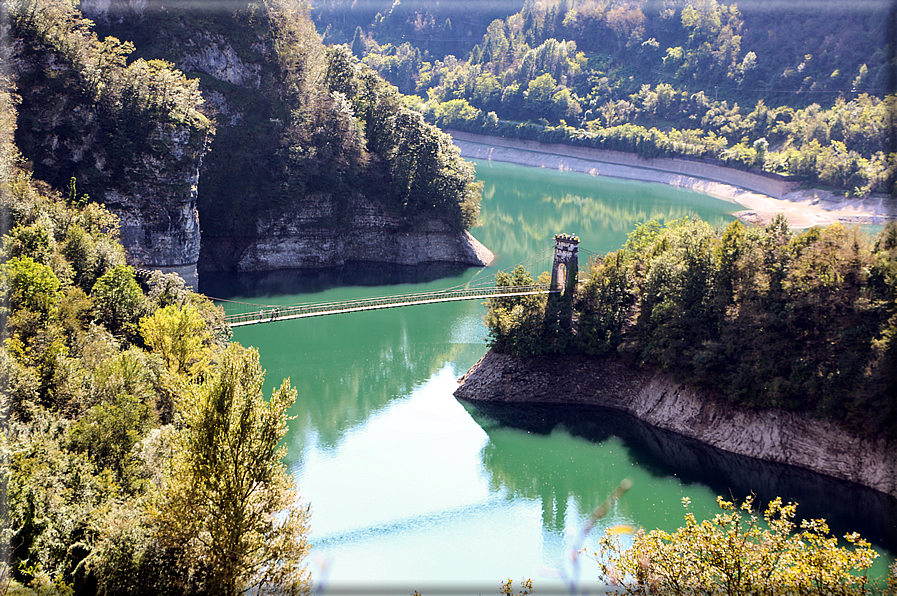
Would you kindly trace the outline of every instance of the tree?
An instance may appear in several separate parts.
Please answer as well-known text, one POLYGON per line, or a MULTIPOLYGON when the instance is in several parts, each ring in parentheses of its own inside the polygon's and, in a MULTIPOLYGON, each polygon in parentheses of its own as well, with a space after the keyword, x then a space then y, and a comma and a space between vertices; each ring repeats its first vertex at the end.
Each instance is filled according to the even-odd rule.
POLYGON ((0 292, 6 300, 10 311, 15 311, 19 309, 26 309, 37 313, 43 322, 56 312, 62 295, 60 291, 60 281, 49 266, 36 262, 29 256, 12 258, 6 263, 0 266, 0 292))
POLYGON ((181 307, 177 305, 169 305, 155 311, 152 315, 142 319, 139 326, 141 335, 147 346, 160 355, 170 371, 174 373, 187 373, 191 364, 202 363, 207 357, 208 351, 205 347, 210 335, 206 329, 206 324, 196 308, 190 305, 181 307))
POLYGON ((256 351, 233 344, 221 355, 220 362, 204 384, 187 392, 179 406, 181 430, 175 440, 174 454, 157 517, 165 540, 173 548, 183 548, 185 568, 205 570, 207 592, 227 596, 253 590, 257 593, 298 594, 308 592, 309 576, 302 562, 309 550, 307 542, 309 508, 299 504, 295 488, 281 461, 287 447, 277 447, 287 430, 287 411, 297 396, 286 379, 267 402, 262 397, 264 374, 256 351))
POLYGON ((136 281, 133 268, 126 265, 119 265, 102 275, 94 285, 91 293, 95 301, 97 320, 102 323, 113 333, 130 333, 134 331, 135 324, 143 313, 145 298, 142 291, 136 281))
POLYGON ((612 354, 623 341, 623 325, 631 307, 636 303, 636 295, 633 288, 632 275, 627 265, 624 250, 609 254, 600 262, 591 263, 589 281, 584 285, 581 295, 577 296, 578 319, 576 341, 577 348, 585 353, 594 354, 612 354))
POLYGON ((110 400, 96 405, 73 423, 69 430, 72 451, 86 453, 94 462, 98 470, 109 469, 115 474, 115 478, 123 488, 133 490, 137 487, 140 465, 133 448, 143 435, 152 421, 151 410, 136 396, 122 392, 110 400))
MULTIPOLYGON (((489 329, 492 348, 499 352, 522 356, 544 353, 546 347, 541 337, 547 300, 544 295, 529 295, 525 296, 488 298, 487 303, 486 325, 489 329)), ((505 287, 533 285, 534 280, 522 265, 518 265, 510 274, 500 270, 495 274, 496 286, 505 287)))
MULTIPOLYGON (((712 519, 699 522, 690 511, 685 515, 686 525, 672 534, 659 530, 638 533, 631 548, 624 551, 616 537, 608 532, 601 540, 601 550, 593 555, 601 566, 603 579, 608 583, 621 586, 630 594, 722 594, 733 596, 781 593, 815 595, 868 593, 868 578, 861 573, 867 571, 878 554, 856 532, 844 536, 850 546, 840 546, 824 520, 803 520, 800 525, 801 531, 795 533, 795 503, 784 505, 779 497, 770 502, 760 521, 755 512, 752 499, 748 497, 739 507, 718 497, 718 504, 725 511, 712 519)), ((686 496, 682 502, 688 510, 689 500, 686 496)))
POLYGON ((359 59, 363 58, 366 50, 366 41, 364 37, 364 33, 361 26, 357 26, 353 36, 351 47, 352 53, 359 59))
POLYGON ((555 79, 550 74, 546 73, 529 82, 526 97, 526 106, 536 117, 551 113, 552 103, 552 97, 557 84, 555 79))

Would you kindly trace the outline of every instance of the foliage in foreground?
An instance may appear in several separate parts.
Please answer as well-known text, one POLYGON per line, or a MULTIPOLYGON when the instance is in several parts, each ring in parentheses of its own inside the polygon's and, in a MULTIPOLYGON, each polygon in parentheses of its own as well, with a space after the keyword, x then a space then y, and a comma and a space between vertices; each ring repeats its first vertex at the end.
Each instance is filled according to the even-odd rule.
POLYGON ((0 207, 9 218, 0 256, 0 315, 4 342, 0 348, 0 467, 2 557, 0 579, 12 578, 43 593, 116 594, 233 594, 252 588, 258 593, 303 593, 310 583, 302 562, 307 553, 308 509, 298 504, 292 482, 280 462, 284 452, 277 447, 286 430, 286 411, 296 397, 286 381, 268 402, 260 395, 264 375, 255 352, 231 344, 221 309, 186 288, 178 276, 158 274, 139 283, 117 240, 118 220, 99 204, 64 198, 34 180, 11 159, 0 178, 0 207))
MULTIPOLYGON (((806 411, 840 421, 859 432, 895 435, 897 426, 897 223, 889 223, 875 239, 837 224, 793 233, 781 216, 765 227, 749 228, 737 221, 720 230, 696 219, 678 220, 663 226, 654 221, 637 226, 623 248, 589 264, 588 280, 576 290, 572 330, 559 326, 547 300, 508 298, 490 301, 487 319, 494 349, 521 356, 569 352, 625 358, 672 372, 678 379, 700 385, 748 407, 779 407, 806 411)), ((530 279, 526 272, 514 272, 513 278, 530 279)))
MULTIPOLYGON (((846 545, 839 545, 837 537, 832 536, 824 520, 803 520, 798 527, 795 521, 796 504, 784 504, 778 498, 770 503, 761 518, 756 514, 751 497, 739 505, 717 498, 723 512, 708 520, 698 521, 689 510, 685 516, 686 525, 671 533, 660 530, 641 531, 636 535, 631 548, 624 549, 618 537, 609 532, 601 538, 599 550, 591 555, 601 566, 601 580, 630 594, 714 595, 741 596, 768 594, 837 595, 869 594, 872 586, 865 573, 878 555, 867 542, 854 533, 845 535, 846 545)), ((687 510, 690 502, 687 497, 682 500, 687 510)))
POLYGON ((282 463, 287 448, 277 446, 287 431, 287 409, 295 401, 296 393, 285 380, 267 403, 262 396, 264 377, 257 351, 231 344, 224 352, 213 374, 201 385, 190 388, 180 403, 179 418, 183 427, 174 440, 171 468, 156 519, 165 543, 172 548, 182 549, 192 559, 203 561, 207 571, 206 591, 227 596, 252 588, 258 593, 295 594, 304 592, 309 580, 303 561, 309 550, 305 537, 308 532, 309 508, 301 506, 293 484, 282 463))

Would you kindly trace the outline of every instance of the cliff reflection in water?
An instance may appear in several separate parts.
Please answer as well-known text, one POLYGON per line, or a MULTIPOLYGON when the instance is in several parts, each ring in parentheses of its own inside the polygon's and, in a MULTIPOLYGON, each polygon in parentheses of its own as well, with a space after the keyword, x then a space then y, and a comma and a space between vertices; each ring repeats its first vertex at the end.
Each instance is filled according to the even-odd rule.
MULTIPOLYGON (((396 265, 385 263, 351 263, 339 268, 282 270, 263 272, 206 272, 200 275, 200 291, 207 296, 228 299, 236 296, 258 298, 267 296, 302 295, 318 293, 329 289, 351 286, 372 287, 405 284, 427 283, 445 278, 455 278, 465 273, 470 266, 451 263, 431 263, 415 266, 396 265)), ((315 300, 310 296, 304 296, 304 300, 315 300)))
POLYGON ((718 495, 739 501, 751 493, 760 507, 776 496, 798 503, 798 518, 826 518, 834 536, 842 537, 846 532, 856 531, 875 545, 893 551, 897 546, 897 500, 879 492, 801 469, 731 454, 646 424, 635 418, 613 410, 584 406, 547 406, 516 404, 464 404, 489 435, 491 440, 484 450, 484 464, 494 488, 502 487, 514 496, 542 499, 543 516, 551 528, 563 528, 563 508, 568 497, 572 497, 581 511, 589 511, 622 479, 620 467, 613 469, 614 462, 575 461, 573 453, 555 449, 544 453, 523 452, 505 446, 516 434, 501 432, 508 428, 546 436, 560 429, 594 443, 620 440, 631 461, 657 478, 674 475, 685 484, 702 484, 718 495))

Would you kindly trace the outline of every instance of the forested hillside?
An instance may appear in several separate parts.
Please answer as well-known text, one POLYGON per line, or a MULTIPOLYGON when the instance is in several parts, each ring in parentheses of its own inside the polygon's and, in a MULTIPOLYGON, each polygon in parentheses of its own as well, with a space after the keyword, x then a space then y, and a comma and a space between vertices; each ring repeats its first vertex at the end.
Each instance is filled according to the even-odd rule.
MULTIPOLYGON (((893 14, 885 3, 845 4, 723 3, 712 0, 669 2, 605 2, 560 0, 524 1, 506 16, 491 21, 478 43, 452 55, 433 47, 431 23, 448 10, 437 2, 396 3, 389 15, 359 26, 350 41, 352 50, 402 91, 426 98, 425 114, 441 126, 475 132, 636 152, 644 157, 673 156, 709 158, 733 166, 783 174, 854 195, 891 192, 894 180, 891 116, 894 61, 889 42, 893 14), (406 27, 397 35, 394 15, 401 15, 406 27)), ((338 2, 330 2, 316 23, 334 39, 360 18, 367 3, 356 9, 337 11, 338 2)))
POLYGON ((118 218, 79 192, 73 178, 65 196, 33 176, 12 141, 16 118, 11 88, 0 89, 0 206, 5 230, 0 245, 0 431, 0 523, 0 585, 7 590, 13 579, 41 594, 234 594, 251 587, 288 593, 308 586, 302 560, 307 553, 308 511, 297 499, 290 477, 284 472, 278 443, 286 430, 286 410, 296 397, 286 381, 267 402, 261 395, 263 375, 256 352, 231 344, 221 309, 185 288, 182 278, 157 272, 150 277, 137 278, 118 240, 118 218))
POLYGON ((100 40, 68 2, 6 2, 2 64, 20 106, 10 131, 15 131, 16 144, 30 164, 36 177, 64 192, 73 176, 82 192, 105 204, 120 218, 122 239, 133 261, 170 270, 199 257, 199 242, 195 190, 196 176, 213 123, 197 110, 203 104, 196 81, 189 81, 170 64, 159 60, 131 60, 133 45, 113 37, 100 40))
MULTIPOLYGON (((214 265, 232 269, 247 247, 276 235, 321 233, 306 244, 325 245, 363 224, 362 235, 381 232, 383 237, 415 230, 459 236, 476 221, 480 196, 471 165, 461 159, 450 138, 423 119, 389 83, 340 48, 325 48, 311 23, 305 3, 288 1, 217 3, 208 10, 191 3, 83 3, 97 21, 86 19, 72 3, 56 0, 24 0, 8 3, 3 61, 12 83, 17 85, 16 143, 38 178, 63 191, 73 176, 84 193, 108 206, 120 219, 121 239, 133 262, 194 277, 200 254, 200 229, 205 243, 219 237, 229 243, 214 265), (273 231, 271 222, 280 222, 285 230, 273 231)), ((338 258, 315 254, 304 261, 324 267, 338 258)), ((287 265, 302 266, 304 255, 287 255, 287 265)))
MULTIPOLYGON (((263 375, 256 352, 232 343, 221 309, 188 289, 177 275, 137 275, 120 240, 136 246, 171 243, 156 234, 178 230, 181 205, 194 219, 199 161, 221 114, 204 103, 202 83, 157 57, 137 56, 132 42, 95 34, 94 26, 67 2, 37 0, 4 3, 0 112, 0 411, 2 476, 0 587, 14 579, 44 594, 173 594, 302 593, 310 584, 304 565, 309 516, 282 464, 286 411, 296 398, 287 381, 266 400, 262 395, 263 375)), ((249 192, 239 185, 209 203, 238 224, 264 205, 287 206, 311 192, 332 193, 351 210, 353 197, 368 188, 397 213, 444 220, 459 230, 475 221, 479 192, 470 166, 462 163, 448 137, 406 107, 393 88, 342 50, 321 47, 302 6, 266 6, 258 29, 246 32, 255 44, 268 44, 266 80, 261 138, 230 139, 246 159, 233 178, 261 173, 257 181, 272 185, 249 192), (252 149, 271 149, 272 164, 252 149)), ((244 14, 215 13, 213 19, 253 18, 244 14)), ((189 240, 170 241, 184 254, 189 240)), ((255 108, 252 94, 240 96, 255 108)))
MULTIPOLYGON (((780 215, 765 227, 749 228, 737 221, 718 231, 699 220, 677 220, 663 227, 653 221, 636 227, 623 248, 589 264, 586 282, 575 296, 490 299, 488 318, 493 349, 521 356, 574 352, 617 358, 666 370, 679 380, 704 387, 712 394, 744 406, 794 409, 833 419, 856 432, 897 437, 897 226, 892 221, 875 239, 837 224, 794 233, 780 215)), ((502 285, 523 285, 532 281, 524 269, 500 277, 502 285)))
POLYGON ((333 204, 332 224, 345 224, 360 195, 376 201, 394 215, 412 220, 420 217, 443 220, 459 230, 475 223, 479 199, 472 168, 460 159, 449 138, 407 107, 401 95, 373 71, 339 48, 325 48, 310 19, 306 4, 291 0, 215 3, 206 10, 201 4, 153 1, 147 2, 137 14, 127 9, 126 3, 113 3, 105 12, 85 2, 85 9, 97 20, 99 31, 134 41, 136 55, 159 57, 178 65, 191 77, 197 77, 206 101, 206 110, 218 126, 201 171, 198 198, 204 233, 217 236, 246 233, 254 219, 244 217, 250 204, 252 213, 301 209, 305 196, 326 196, 333 204))

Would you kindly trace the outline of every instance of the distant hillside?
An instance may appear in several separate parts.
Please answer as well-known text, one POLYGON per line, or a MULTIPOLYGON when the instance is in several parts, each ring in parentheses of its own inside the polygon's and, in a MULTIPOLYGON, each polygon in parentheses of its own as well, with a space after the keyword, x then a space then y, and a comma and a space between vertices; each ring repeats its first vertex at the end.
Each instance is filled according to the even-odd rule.
MULTIPOLYGON (((709 158, 729 166, 783 174, 851 194, 890 193, 894 183, 893 163, 887 156, 895 150, 889 92, 894 86, 894 61, 890 34, 895 14, 884 1, 858 4, 760 2, 724 3, 713 0, 658 2, 543 0, 489 5, 485 13, 463 2, 470 15, 485 15, 504 7, 508 15, 490 22, 480 41, 451 56, 422 44, 413 24, 428 23, 448 8, 437 2, 396 3, 407 13, 405 32, 398 34, 378 20, 354 32, 350 43, 353 51, 403 92, 426 98, 426 115, 441 126, 482 133, 635 152, 645 157, 672 156, 709 158)), ((321 12, 316 25, 334 39, 370 6, 362 3, 357 11, 321 12), (323 21, 332 13, 334 22, 323 21)))
POLYGON ((357 44, 359 35, 373 36, 379 43, 391 43, 395 45, 410 42, 430 59, 441 59, 446 55, 466 56, 474 45, 479 43, 489 24, 495 19, 502 19, 519 10, 521 3, 516 0, 496 2, 473 2, 466 0, 405 0, 398 2, 391 0, 322 0, 314 3, 311 13, 314 23, 323 36, 325 44, 357 44))
POLYGON ((619 85, 623 94, 635 93, 643 84, 678 83, 692 91, 713 90, 714 99, 752 103, 762 98, 767 104, 800 106, 815 102, 829 106, 840 93, 868 93, 882 97, 894 87, 889 26, 895 21, 891 4, 883 0, 849 4, 832 0, 809 3, 756 0, 723 3, 716 0, 635 1, 557 0, 510 0, 484 3, 411 0, 392 2, 385 0, 328 0, 314 4, 313 19, 328 43, 347 43, 358 49, 357 27, 368 41, 396 46, 407 43, 420 50, 425 61, 443 61, 449 53, 459 60, 487 63, 499 53, 506 58, 519 52, 523 43, 533 49, 550 39, 573 41, 589 61, 589 70, 603 72, 595 81, 582 80, 575 89, 584 98, 603 75, 619 85))

